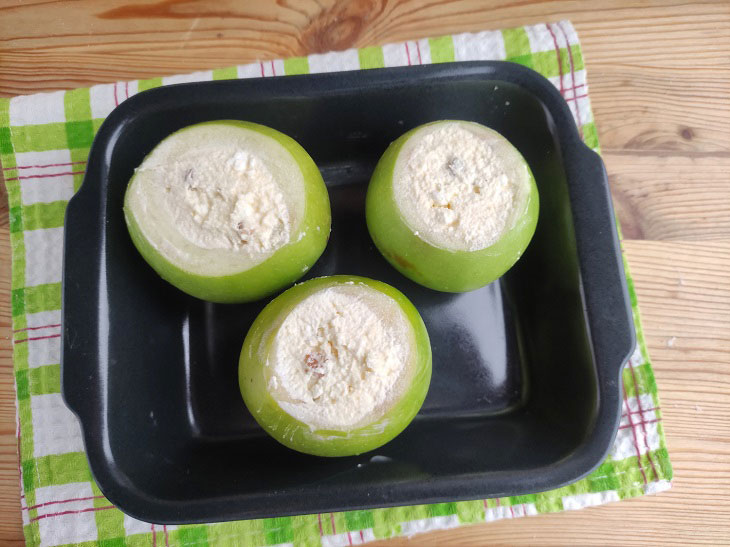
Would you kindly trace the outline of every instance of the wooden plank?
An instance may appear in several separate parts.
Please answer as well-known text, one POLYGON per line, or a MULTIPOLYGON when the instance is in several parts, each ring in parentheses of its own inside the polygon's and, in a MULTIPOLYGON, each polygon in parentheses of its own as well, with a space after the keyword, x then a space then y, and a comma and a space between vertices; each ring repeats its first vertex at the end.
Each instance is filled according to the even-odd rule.
POLYGON ((715 72, 714 68, 727 65, 728 32, 730 28, 730 8, 726 2, 707 2, 691 10, 681 1, 578 3, 569 1, 512 3, 505 0, 491 2, 488 7, 479 0, 456 0, 432 3, 413 1, 380 2, 376 0, 342 3, 305 1, 275 4, 271 2, 137 2, 127 5, 121 2, 83 0, 71 3, 30 5, 10 3, 0 11, 5 22, 0 43, 4 55, 0 68, 0 94, 7 95, 88 85, 122 79, 215 68, 265 58, 281 57, 392 42, 412 38, 544 22, 564 17, 572 19, 578 28, 596 85, 605 66, 661 67, 676 72, 700 67, 715 72))
POLYGON ((20 506, 20 493, 16 433, 15 396, 12 357, 10 291, 10 258, 11 254, 9 236, 9 215, 5 185, 0 173, 0 544, 21 544, 23 539, 20 506))
POLYGON ((603 151, 616 211, 620 220, 624 237, 628 239, 673 240, 701 240, 730 238, 730 155, 708 155, 664 153, 637 153, 611 149, 603 151))
POLYGON ((730 86, 730 69, 721 73, 712 70, 696 71, 678 71, 673 68, 648 68, 635 65, 623 66, 599 66, 597 71, 589 64, 588 75, 595 119, 600 120, 599 135, 602 147, 610 149, 645 150, 706 155, 730 155, 730 102, 727 97, 730 86))

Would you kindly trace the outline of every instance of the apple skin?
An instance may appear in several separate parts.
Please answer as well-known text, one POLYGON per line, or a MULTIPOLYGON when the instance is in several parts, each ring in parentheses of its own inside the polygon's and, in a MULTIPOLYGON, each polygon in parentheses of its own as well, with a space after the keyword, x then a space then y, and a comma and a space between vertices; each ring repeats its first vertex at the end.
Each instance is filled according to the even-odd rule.
MULTIPOLYGON (((129 190, 125 194, 124 214, 130 236, 135 246, 148 264, 164 279, 185 293, 204 300, 220 303, 239 303, 259 300, 295 282, 314 264, 324 251, 330 234, 331 220, 329 196, 319 170, 309 154, 292 138, 276 130, 256 123, 232 120, 222 120, 194 125, 230 125, 256 131, 274 139, 292 155, 302 172, 303 178, 305 204, 303 217, 298 226, 293 230, 290 242, 275 251, 269 258, 249 269, 235 274, 219 276, 205 276, 187 271, 169 261, 154 248, 143 234, 128 204, 129 190), (299 241, 295 239, 301 231, 306 233, 299 241)), ((135 180, 133 176, 128 185, 129 189, 135 180)))
MULTIPOLYGON (((419 126, 409 131, 390 144, 376 166, 368 187, 366 201, 366 219, 369 232, 377 248, 390 264, 406 277, 426 287, 443 292, 465 292, 482 287, 503 275, 519 258, 527 247, 535 231, 539 210, 539 199, 534 177, 528 167, 530 176, 528 196, 522 212, 518 217, 513 227, 491 246, 475 251, 453 251, 434 246, 415 235, 402 218, 395 200, 393 188, 393 175, 396 161, 403 146, 413 134, 424 126, 419 126)), ((444 120, 425 124, 430 125, 452 120, 444 120)))
POLYGON ((398 290, 382 282, 357 276, 337 275, 312 279, 292 287, 274 299, 263 309, 250 328, 243 344, 239 364, 239 385, 245 404, 254 418, 265 431, 283 445, 303 453, 330 457, 356 455, 376 448, 391 440, 405 429, 421 408, 430 384, 432 359, 430 342, 426 328, 419 313, 410 301, 398 290), (412 356, 414 369, 411 384, 399 399, 378 421, 351 431, 327 430, 311 430, 309 426, 286 413, 269 393, 266 361, 278 329, 294 307, 305 298, 322 289, 343 284, 347 282, 366 285, 394 299, 402 310, 414 333, 416 354, 412 356))

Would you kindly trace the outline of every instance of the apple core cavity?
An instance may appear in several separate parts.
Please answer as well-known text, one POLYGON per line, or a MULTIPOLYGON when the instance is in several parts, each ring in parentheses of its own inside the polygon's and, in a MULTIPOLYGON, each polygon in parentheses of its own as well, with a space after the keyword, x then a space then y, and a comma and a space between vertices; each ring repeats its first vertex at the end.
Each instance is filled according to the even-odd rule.
POLYGON ((524 160, 502 137, 482 126, 463 122, 444 122, 422 127, 405 143, 394 168, 393 187, 395 201, 406 222, 419 237, 432 245, 454 251, 475 251, 491 246, 514 224, 517 210, 529 188, 526 183, 529 179, 524 173, 524 160))
POLYGON ((270 370, 268 388, 283 410, 312 429, 350 430, 378 420, 407 386, 412 371, 407 370, 415 341, 407 319, 396 302, 385 294, 361 284, 350 283, 322 289, 307 297, 295 306, 283 322, 276 335, 267 365, 270 370))
POLYGON ((182 236, 201 248, 238 250, 258 253, 276 250, 288 241, 292 227, 291 218, 284 193, 260 156, 249 151, 232 146, 222 150, 192 151, 178 158, 170 158, 168 162, 151 166, 144 162, 137 173, 161 171, 160 176, 151 177, 154 183, 163 185, 166 198, 164 203, 182 236))
POLYGON ((187 130, 161 143, 136 170, 129 203, 142 214, 137 217, 140 227, 161 254, 175 264, 193 268, 201 274, 230 274, 263 261, 275 251, 288 243, 302 214, 302 176, 293 157, 272 138, 254 131, 223 125, 201 125, 187 130))

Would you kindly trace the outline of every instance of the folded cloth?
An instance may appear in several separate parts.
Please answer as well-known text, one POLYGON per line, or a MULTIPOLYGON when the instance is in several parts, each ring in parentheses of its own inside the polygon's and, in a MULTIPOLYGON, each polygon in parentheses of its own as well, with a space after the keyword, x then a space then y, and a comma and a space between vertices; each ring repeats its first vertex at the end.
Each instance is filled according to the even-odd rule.
POLYGON ((118 511, 101 493, 90 475, 77 419, 64 405, 60 392, 60 320, 63 225, 66 203, 82 182, 89 149, 96 130, 115 106, 142 90, 174 83, 335 71, 459 61, 506 60, 523 64, 543 74, 558 88, 569 105, 585 143, 598 151, 598 140, 590 104, 583 57, 578 38, 570 21, 409 41, 403 43, 269 61, 183 75, 101 85, 88 88, 0 99, 0 159, 9 197, 12 258, 12 319, 23 525, 27 545, 54 546, 94 541, 102 545, 269 545, 280 544, 341 546, 494 520, 586 507, 669 489, 672 473, 664 438, 657 390, 640 324, 634 289, 629 275, 628 281, 639 344, 622 374, 625 396, 618 436, 604 463, 586 478, 554 491, 503 498, 199 525, 165 526, 143 523, 118 511))

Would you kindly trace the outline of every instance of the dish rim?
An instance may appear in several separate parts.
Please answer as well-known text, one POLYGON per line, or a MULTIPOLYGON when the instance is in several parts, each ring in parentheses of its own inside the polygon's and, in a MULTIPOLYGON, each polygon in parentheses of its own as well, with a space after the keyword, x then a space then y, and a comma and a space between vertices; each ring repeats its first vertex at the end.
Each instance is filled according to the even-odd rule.
MULTIPOLYGON (((465 62, 278 77, 263 79, 233 80, 179 84, 143 91, 120 104, 102 123, 91 149, 83 185, 69 202, 66 214, 64 241, 62 324, 61 391, 66 404, 79 419, 91 472, 104 495, 122 511, 141 520, 168 524, 199 523, 442 502, 528 494, 553 489, 583 478, 600 465, 611 446, 618 429, 622 405, 620 374, 636 344, 632 313, 606 172, 601 158, 582 141, 570 109, 554 85, 538 73, 520 65, 503 61, 465 62), (598 403, 592 430, 573 453, 549 466, 529 472, 516 488, 513 480, 516 470, 441 477, 403 484, 394 492, 378 487, 379 493, 365 498, 337 490, 337 503, 330 503, 332 489, 317 484, 317 501, 301 491, 282 508, 277 506, 275 493, 245 494, 246 503, 218 499, 181 502, 142 495, 107 454, 109 443, 105 415, 95 410, 103 407, 104 394, 82 387, 87 375, 82 363, 67 367, 67 360, 79 361, 79 348, 74 346, 68 327, 70 310, 66 303, 73 302, 79 268, 66 260, 70 249, 84 230, 98 230, 106 211, 97 206, 105 194, 109 162, 126 120, 160 99, 187 89, 200 93, 211 87, 232 87, 259 96, 289 96, 296 91, 308 95, 339 93, 388 84, 396 87, 417 80, 439 81, 457 78, 480 79, 513 83, 536 96, 550 113, 564 165, 575 233, 586 321, 595 361, 598 403), (597 223, 597 219, 608 228, 595 232, 584 228, 597 223), (575 179, 596 179, 588 186, 575 179)), ((102 230, 98 251, 104 251, 105 236, 102 230)))

